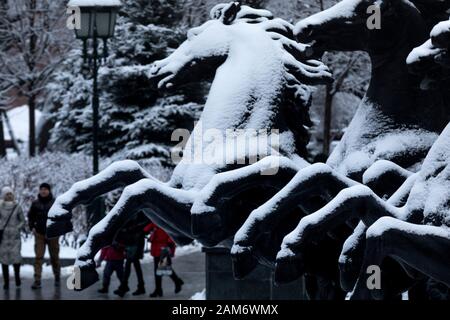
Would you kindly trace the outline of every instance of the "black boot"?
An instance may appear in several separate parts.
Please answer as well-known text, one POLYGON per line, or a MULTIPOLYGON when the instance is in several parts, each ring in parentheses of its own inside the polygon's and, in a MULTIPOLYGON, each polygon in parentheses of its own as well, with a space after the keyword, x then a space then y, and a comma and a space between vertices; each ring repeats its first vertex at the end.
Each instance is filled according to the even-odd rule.
POLYGON ((136 296, 141 295, 146 293, 145 287, 143 286, 138 286, 137 290, 132 293, 133 296, 136 296))
POLYGON ((175 281, 175 292, 176 294, 180 292, 182 289, 182 287, 184 283, 184 281, 179 278, 178 277, 175 281))
POLYGON ((152 294, 151 293, 149 297, 151 298, 162 297, 163 295, 162 289, 155 289, 155 290, 152 294))
POLYGON ((9 266, 7 265, 2 264, 2 272, 4 281, 4 285, 3 286, 4 290, 8 290, 9 288, 9 266))
POLYGON ((109 290, 108 289, 108 288, 103 287, 97 291, 98 293, 103 294, 107 294, 109 290))
POLYGON ((114 291, 114 295, 115 294, 121 297, 124 297, 125 295, 129 290, 129 289, 128 285, 120 285, 118 289, 114 291))
POLYGON ((20 269, 21 265, 19 264, 14 264, 14 268, 15 280, 16 286, 17 288, 21 287, 20 269))
POLYGON ((36 290, 41 288, 41 281, 37 280, 35 280, 31 287, 33 290, 36 290))

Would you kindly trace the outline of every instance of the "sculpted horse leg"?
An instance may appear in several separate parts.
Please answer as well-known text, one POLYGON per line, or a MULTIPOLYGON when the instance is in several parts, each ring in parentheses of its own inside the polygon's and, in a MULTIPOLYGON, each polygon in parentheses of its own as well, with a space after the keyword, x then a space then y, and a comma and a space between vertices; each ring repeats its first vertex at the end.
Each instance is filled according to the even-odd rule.
MULTIPOLYGON (((356 284, 362 264, 364 255, 365 245, 367 227, 361 220, 353 233, 344 243, 339 259, 340 278, 341 286, 346 292, 351 292, 356 284)), ((396 207, 401 207, 404 205, 417 178, 418 174, 412 174, 407 179, 397 191, 389 198, 388 203, 396 207)), ((403 173, 403 170, 398 173, 403 173)))
POLYGON ((366 232, 367 228, 363 222, 360 222, 352 234, 344 243, 339 259, 340 283, 343 290, 350 293, 353 289, 358 278, 362 265, 365 247, 366 232))
POLYGON ((185 244, 191 242, 190 227, 191 224, 189 211, 193 201, 193 192, 172 188, 160 182, 149 179, 143 179, 125 188, 118 202, 103 220, 102 220, 90 230, 87 240, 79 250, 76 265, 81 269, 81 277, 82 289, 87 287, 99 279, 95 269, 94 257, 99 250, 107 245, 111 245, 117 233, 124 224, 135 214, 141 210, 145 210, 146 215, 157 224, 164 227, 173 239, 178 243, 185 244))
POLYGON ((70 221, 72 216, 71 212, 74 207, 80 204, 86 204, 92 202, 95 198, 120 187, 131 184, 145 178, 152 178, 137 162, 129 160, 115 162, 96 175, 83 181, 75 183, 67 192, 57 198, 48 215, 47 236, 48 238, 58 237, 68 232, 72 231, 72 225, 70 221))
POLYGON ((384 202, 378 197, 366 186, 360 185, 345 189, 339 193, 336 197, 320 210, 310 215, 303 218, 295 229, 284 238, 280 251, 277 255, 275 277, 277 282, 289 282, 294 280, 309 270, 305 262, 312 263, 315 261, 308 261, 308 255, 311 255, 308 249, 310 243, 318 242, 328 231, 336 226, 344 223, 351 218, 358 217, 363 221, 365 225, 370 225, 383 216, 400 216, 401 210, 384 202))
POLYGON ((367 281, 368 277, 367 268, 372 265, 382 266, 382 262, 386 257, 390 257, 438 281, 450 287, 450 274, 447 269, 450 264, 450 257, 448 253, 450 249, 450 232, 446 229, 434 226, 414 224, 389 217, 382 217, 367 230, 367 241, 363 265, 353 294, 351 299, 363 299, 369 297, 377 299, 383 299, 386 294, 386 289, 387 280, 383 280, 383 271, 381 274, 381 289, 374 289, 370 290, 367 285, 367 281))
MULTIPOLYGON (((219 242, 233 235, 246 217, 242 212, 232 212, 228 206, 235 201, 234 197, 257 188, 261 191, 264 188, 273 195, 279 190, 296 174, 300 167, 290 159, 278 156, 269 156, 251 165, 241 168, 216 174, 198 195, 191 209, 192 227, 193 235, 209 246, 214 246, 219 242)), ((264 201, 263 195, 259 193, 260 201, 264 201)))
MULTIPOLYGON (((317 208, 307 207, 310 202, 308 196, 315 195, 330 198, 336 195, 339 191, 357 184, 356 182, 336 173, 333 169, 326 165, 322 164, 314 164, 309 167, 303 169, 276 195, 269 201, 259 208, 253 211, 235 236, 235 244, 232 250, 232 254, 236 276, 240 278, 246 276, 253 268, 256 264, 255 254, 258 257, 258 251, 262 248, 257 248, 259 238, 265 237, 269 234, 274 232, 274 226, 284 220, 287 214, 296 206, 302 206, 305 212, 314 212, 317 208)), ((363 176, 363 180, 369 184, 380 186, 380 181, 388 181, 395 182, 396 190, 411 173, 397 165, 389 161, 381 160, 376 162, 367 170, 363 176)), ((390 195, 390 191, 382 188, 378 188, 381 195, 390 195)), ((278 247, 279 243, 273 243, 273 247, 278 247)), ((297 222, 303 217, 297 217, 297 222)))
POLYGON ((364 172, 362 181, 364 185, 368 186, 374 193, 381 197, 389 197, 396 192, 401 185, 414 173, 407 170, 398 165, 393 162, 386 160, 378 160, 372 165, 364 172))
MULTIPOLYGON (((301 206, 304 211, 311 212, 315 210, 310 206, 309 195, 331 197, 342 189, 356 184, 356 182, 337 174, 328 166, 324 164, 314 164, 299 171, 295 177, 279 192, 271 199, 263 205, 252 212, 235 236, 234 245, 231 252, 232 256, 234 269, 236 277, 241 278, 245 277, 256 265, 259 253, 258 242, 272 232, 277 225, 283 222, 288 214, 297 206, 301 206)), ((274 253, 279 247, 279 243, 272 243, 274 253)), ((296 216, 296 221, 300 220, 303 216, 296 216)), ((294 222, 292 217, 290 217, 289 222, 294 222)))

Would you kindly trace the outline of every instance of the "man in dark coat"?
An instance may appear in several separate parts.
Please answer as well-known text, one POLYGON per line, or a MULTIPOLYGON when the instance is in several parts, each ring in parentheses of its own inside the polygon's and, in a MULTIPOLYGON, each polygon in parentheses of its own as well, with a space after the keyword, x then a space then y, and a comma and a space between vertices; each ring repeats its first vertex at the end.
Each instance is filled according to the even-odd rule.
POLYGON ((41 285, 42 267, 46 246, 48 246, 50 257, 52 267, 55 279, 55 286, 60 286, 60 272, 59 249, 59 238, 47 239, 45 235, 46 233, 46 226, 48 213, 54 202, 54 198, 51 192, 51 186, 46 183, 40 184, 38 197, 32 204, 28 214, 28 221, 30 230, 34 233, 35 239, 35 249, 34 282, 31 289, 39 289, 41 285))

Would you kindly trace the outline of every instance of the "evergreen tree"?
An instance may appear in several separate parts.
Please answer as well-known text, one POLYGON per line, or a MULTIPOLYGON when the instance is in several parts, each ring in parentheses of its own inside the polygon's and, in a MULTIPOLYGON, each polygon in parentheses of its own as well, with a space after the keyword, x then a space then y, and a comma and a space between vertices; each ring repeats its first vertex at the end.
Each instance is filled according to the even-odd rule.
MULTIPOLYGON (((178 128, 191 129, 199 114, 204 98, 204 94, 200 86, 185 87, 171 92, 162 93, 156 90, 155 84, 150 82, 145 74, 153 61, 164 58, 185 39, 185 30, 178 28, 181 12, 178 8, 177 1, 129 1, 123 1, 124 5, 119 14, 114 39, 110 40, 109 46, 110 52, 99 72, 100 104, 100 152, 103 157, 143 159, 155 160, 166 166, 171 166, 170 155, 170 138, 173 131, 178 128)), ((48 88, 52 93, 51 101, 55 109, 56 125, 52 133, 51 148, 72 152, 77 151, 91 152, 91 132, 92 124, 91 91, 92 83, 86 68, 82 63, 80 50, 73 50, 48 88)))

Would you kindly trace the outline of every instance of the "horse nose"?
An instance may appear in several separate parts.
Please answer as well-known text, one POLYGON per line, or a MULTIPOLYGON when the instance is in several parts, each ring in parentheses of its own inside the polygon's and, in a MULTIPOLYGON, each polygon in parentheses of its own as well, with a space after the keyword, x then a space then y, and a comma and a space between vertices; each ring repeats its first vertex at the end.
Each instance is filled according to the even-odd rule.
POLYGON ((314 49, 309 45, 305 45, 304 53, 306 57, 306 58, 310 58, 313 57, 314 53, 314 49))
POLYGON ((188 40, 190 40, 195 37, 200 33, 200 30, 197 28, 193 28, 188 31, 187 36, 188 40))
POLYGON ((157 63, 153 63, 151 66, 150 71, 151 75, 155 75, 158 74, 158 73, 161 68, 157 63))
POLYGON ((295 33, 294 33, 298 41, 303 42, 309 42, 313 34, 314 29, 312 25, 310 25, 304 24, 301 22, 297 24, 295 29, 295 33))

